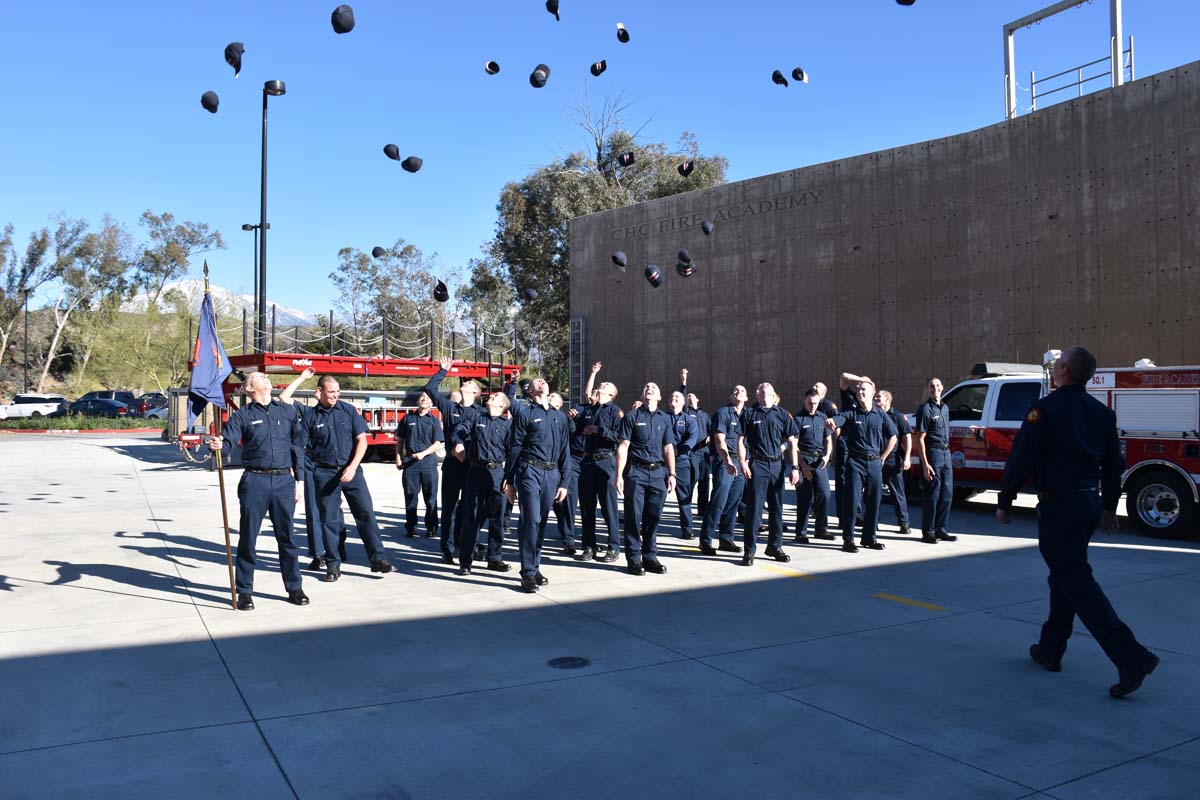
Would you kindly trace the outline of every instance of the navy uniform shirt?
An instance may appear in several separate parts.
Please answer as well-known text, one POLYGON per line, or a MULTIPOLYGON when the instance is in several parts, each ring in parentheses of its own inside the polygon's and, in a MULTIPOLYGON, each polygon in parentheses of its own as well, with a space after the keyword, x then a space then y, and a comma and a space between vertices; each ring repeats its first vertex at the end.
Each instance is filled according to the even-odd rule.
POLYGON ((615 449, 619 437, 622 420, 620 410, 616 404, 610 401, 602 404, 589 405, 581 418, 583 422, 582 427, 597 426, 598 432, 586 436, 584 450, 588 454, 615 449))
POLYGON ((481 409, 477 403, 467 406, 452 401, 445 395, 440 392, 438 388, 446 375, 446 370, 441 369, 430 378, 422 390, 430 397, 442 418, 442 426, 443 436, 438 441, 450 442, 454 430, 460 422, 467 418, 472 418, 478 415, 487 413, 485 409, 481 409))
POLYGON ((945 403, 934 404, 932 400, 926 400, 917 410, 915 416, 915 431, 926 433, 925 440, 926 448, 940 448, 944 449, 949 447, 949 410, 945 403))
POLYGON ((797 435, 798 431, 794 417, 785 409, 777 405, 767 408, 757 404, 742 411, 742 425, 746 442, 748 461, 765 456, 778 461, 782 456, 782 446, 789 438, 797 435))
POLYGON ((798 450, 801 455, 808 458, 823 457, 825 452, 826 441, 832 433, 826 425, 827 416, 819 410, 810 415, 806 409, 794 418, 798 429, 798 450))
POLYGON ((695 418, 685 410, 677 414, 668 412, 673 432, 673 441, 677 457, 689 454, 696 446, 700 437, 695 418))
POLYGON ((568 457, 569 422, 565 414, 548 406, 533 404, 514 406, 510 441, 506 467, 506 479, 510 484, 514 483, 515 474, 522 460, 528 460, 555 464, 559 472, 559 488, 565 486, 570 477, 568 457))
POLYGON ((328 408, 320 404, 308 408, 308 412, 301 412, 307 422, 306 451, 313 463, 343 467, 350 463, 356 444, 356 437, 368 432, 365 421, 356 408, 348 403, 340 400, 328 408))
POLYGON ((651 412, 643 405, 627 413, 622 420, 619 440, 629 442, 628 455, 629 459, 644 462, 665 462, 664 447, 668 445, 674 446, 674 435, 671 416, 660 409, 651 412))
POLYGON ((1087 393, 1084 384, 1073 384, 1059 388, 1035 402, 1027 414, 1014 442, 1001 484, 998 507, 1003 510, 1011 510, 1013 498, 1032 474, 1036 490, 1056 498, 1100 490, 1104 509, 1115 513, 1121 491, 1121 477, 1124 465, 1113 411, 1087 393))
POLYGON ((912 432, 912 428, 904 414, 899 412, 893 407, 886 413, 891 419, 896 429, 898 438, 897 444, 890 455, 887 464, 898 468, 903 466, 904 454, 904 437, 912 432))
POLYGON ((585 419, 591 404, 586 405, 572 404, 568 407, 576 412, 576 416, 572 419, 568 414, 568 419, 571 431, 569 445, 571 455, 576 458, 582 457, 585 451, 586 439, 582 432, 586 424, 585 419))
POLYGON ((827 397, 823 397, 819 400, 817 410, 823 414, 828 418, 837 414, 837 408, 827 397))
POLYGON ((845 442, 851 457, 880 456, 885 448, 890 437, 898 435, 896 426, 890 417, 873 405, 864 410, 856 404, 852 407, 832 417, 837 427, 842 428, 841 439, 845 442))
POLYGON ((464 445, 467 457, 467 463, 490 463, 503 464, 507 456, 512 421, 502 416, 493 418, 490 414, 459 422, 452 435, 452 443, 464 445))
POLYGON ((710 427, 710 438, 712 442, 712 452, 715 458, 718 454, 716 444, 717 434, 720 433, 724 435, 731 459, 736 463, 739 457, 738 452, 738 446, 742 437, 741 416, 735 405, 729 404, 718 410, 712 420, 710 427))
POLYGON ((399 440, 404 444, 408 454, 412 455, 427 449, 435 442, 441 442, 445 441, 441 422, 431 413, 422 415, 415 411, 409 411, 401 421, 397 433, 399 440))
POLYGON ((251 401, 239 408, 231 415, 222 432, 223 440, 229 444, 242 443, 241 463, 246 467, 266 469, 293 469, 295 480, 302 480, 304 476, 304 427, 294 406, 272 399, 267 406, 251 401))
POLYGON ((694 450, 706 456, 709 454, 712 443, 710 433, 711 423, 711 419, 707 413, 702 409, 694 409, 689 406, 685 406, 684 412, 691 416, 696 422, 698 434, 698 439, 694 450))

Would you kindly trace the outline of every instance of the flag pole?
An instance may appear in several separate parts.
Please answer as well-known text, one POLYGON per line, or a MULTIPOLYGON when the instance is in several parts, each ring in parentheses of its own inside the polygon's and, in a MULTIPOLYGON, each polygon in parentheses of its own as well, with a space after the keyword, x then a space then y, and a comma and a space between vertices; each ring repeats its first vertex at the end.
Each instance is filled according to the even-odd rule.
MULTIPOLYGON (((237 609, 236 599, 235 578, 232 551, 229 529, 228 512, 221 450, 215 450, 214 454, 217 470, 221 503, 223 528, 225 541, 231 600, 231 608, 237 609)), ((214 435, 220 436, 222 432, 222 420, 219 408, 215 413, 214 435)), ((206 259, 203 266, 205 295, 209 295, 209 272, 206 259)))

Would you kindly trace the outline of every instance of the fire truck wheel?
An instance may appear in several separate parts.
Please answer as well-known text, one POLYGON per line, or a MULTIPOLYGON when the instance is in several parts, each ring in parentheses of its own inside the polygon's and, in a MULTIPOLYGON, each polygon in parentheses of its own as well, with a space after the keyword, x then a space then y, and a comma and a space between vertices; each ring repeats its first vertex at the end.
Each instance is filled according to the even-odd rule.
POLYGON ((1193 498, 1191 490, 1180 476, 1164 470, 1154 470, 1136 474, 1126 485, 1126 510, 1135 527, 1143 534, 1156 538, 1175 539, 1186 537, 1195 530, 1197 521, 1197 505, 1193 498))

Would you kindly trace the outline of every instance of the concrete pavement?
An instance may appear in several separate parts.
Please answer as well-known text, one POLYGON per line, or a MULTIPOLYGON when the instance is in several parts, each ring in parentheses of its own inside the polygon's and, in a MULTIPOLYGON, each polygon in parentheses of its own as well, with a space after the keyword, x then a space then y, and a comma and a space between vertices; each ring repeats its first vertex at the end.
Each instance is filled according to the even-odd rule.
MULTIPOLYGON (((1061 675, 1044 672, 1025 656, 1046 610, 1046 587, 1031 508, 1008 529, 995 524, 989 497, 951 515, 958 542, 928 546, 885 527, 886 551, 842 554, 833 543, 788 546, 794 561, 743 569, 734 559, 702 557, 693 541, 678 540, 674 505, 669 506, 659 546, 670 573, 632 578, 617 565, 583 564, 560 556, 551 523, 544 571, 552 583, 535 596, 518 593, 516 572, 459 578, 438 558, 436 540, 403 538, 400 477, 388 464, 366 466, 387 546, 399 570, 387 576, 371 574, 351 524, 351 563, 335 585, 306 572, 307 608, 286 604, 270 531, 261 537, 255 612, 230 611, 216 477, 150 436, 24 437, 0 437, 0 525, 6 548, 0 588, 0 797, 545 797, 598 798, 638 792, 664 797, 979 798, 1192 797, 1200 777, 1200 547, 1118 534, 1093 544, 1091 563, 1117 610, 1164 662, 1139 692, 1120 702, 1106 696, 1116 672, 1084 631, 1073 639, 1061 675)), ((229 471, 227 490, 234 525, 238 471, 229 471)))

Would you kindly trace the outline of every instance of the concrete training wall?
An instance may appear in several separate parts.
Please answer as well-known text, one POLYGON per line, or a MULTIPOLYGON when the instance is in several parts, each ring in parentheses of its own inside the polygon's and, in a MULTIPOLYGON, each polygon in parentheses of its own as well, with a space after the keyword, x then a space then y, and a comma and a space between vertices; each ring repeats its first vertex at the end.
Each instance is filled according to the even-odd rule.
POLYGON ((800 408, 803 390, 819 379, 834 387, 842 370, 873 376, 881 387, 894 389, 901 410, 916 408, 928 375, 939 375, 949 388, 978 361, 1037 362, 1045 349, 1080 343, 1094 351, 1104 366, 1130 366, 1142 356, 1162 364, 1200 364, 1200 264, 1200 182, 1192 162, 1200 150, 1200 61, 976 131, 784 172, 578 218, 571 223, 571 315, 586 320, 586 362, 604 361, 604 378, 617 382, 625 408, 648 379, 670 391, 684 366, 706 409, 723 405, 731 385, 772 381, 789 408, 800 408), (685 280, 674 269, 678 249, 687 247, 699 270, 685 280), (654 290, 641 274, 649 262, 661 267, 666 284, 654 290), (624 275, 609 260, 614 250, 625 251, 630 263, 624 275), (702 218, 716 221, 716 232, 706 238, 699 227, 702 218))

